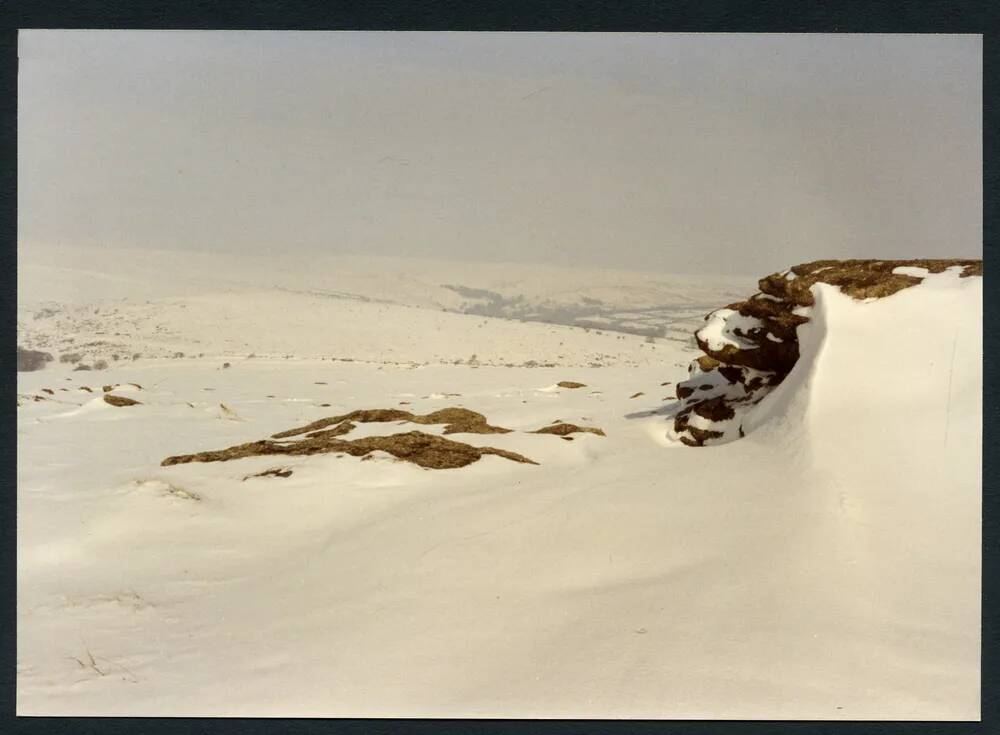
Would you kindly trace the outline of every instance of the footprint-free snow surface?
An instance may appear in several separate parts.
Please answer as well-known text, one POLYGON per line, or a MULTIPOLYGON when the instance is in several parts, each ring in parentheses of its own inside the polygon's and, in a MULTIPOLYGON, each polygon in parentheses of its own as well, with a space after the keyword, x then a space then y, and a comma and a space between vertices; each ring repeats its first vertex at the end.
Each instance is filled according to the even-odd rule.
MULTIPOLYGON (((982 278, 945 273, 868 304, 819 283, 810 323, 799 327, 800 358, 784 382, 764 399, 743 439, 719 446, 689 447, 669 439, 676 384, 698 352, 691 341, 628 332, 532 321, 519 314, 462 313, 462 301, 430 303, 455 289, 428 290, 397 274, 394 299, 386 281, 335 282, 322 294, 310 283, 175 284, 175 292, 142 293, 129 274, 127 255, 88 265, 108 280, 107 292, 72 296, 65 284, 90 284, 77 264, 32 264, 23 275, 19 343, 55 356, 42 370, 18 374, 18 605, 17 708, 20 715, 164 715, 614 718, 977 719, 979 714, 980 520, 982 278), (397 409, 421 418, 445 408, 468 408, 507 432, 452 431, 429 420, 351 420, 338 442, 416 432, 528 458, 536 465, 486 453, 457 468, 425 467, 385 451, 273 455, 162 465, 164 459, 268 440, 283 432, 363 409, 397 409), (564 423, 594 431, 537 430, 564 423), (73 370, 100 359, 108 360, 104 370, 73 370)), ((680 322, 733 300, 733 282, 684 288, 635 276, 644 306, 674 306, 680 322)), ((502 299, 540 300, 510 275, 460 282, 454 272, 420 281, 504 294, 502 299)), ((626 314, 629 284, 625 275, 594 298, 626 314)))

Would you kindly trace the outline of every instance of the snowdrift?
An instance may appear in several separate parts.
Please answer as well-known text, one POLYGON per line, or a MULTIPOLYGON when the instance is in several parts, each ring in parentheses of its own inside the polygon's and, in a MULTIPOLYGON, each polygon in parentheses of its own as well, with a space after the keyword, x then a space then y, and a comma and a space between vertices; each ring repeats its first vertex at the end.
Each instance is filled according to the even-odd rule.
MULTIPOLYGON (((960 286, 963 279, 982 276, 982 261, 958 260, 922 260, 900 261, 855 260, 839 261, 824 260, 800 265, 759 280, 760 293, 706 315, 705 325, 694 334, 699 346, 706 354, 691 363, 687 380, 677 383, 676 394, 680 402, 670 436, 690 446, 724 443, 743 436, 748 426, 755 426, 772 411, 765 397, 795 369, 802 351, 800 340, 808 340, 810 349, 804 356, 806 364, 797 368, 799 375, 813 369, 828 317, 819 302, 831 290, 867 304, 930 280, 935 289, 960 286)), ((891 342, 899 327, 888 327, 878 340, 891 342)), ((931 321, 931 328, 938 328, 937 320, 931 321)), ((859 356, 867 349, 859 344, 859 356)), ((861 319, 873 312, 863 310, 861 319)), ((962 320, 969 315, 955 315, 962 320)))

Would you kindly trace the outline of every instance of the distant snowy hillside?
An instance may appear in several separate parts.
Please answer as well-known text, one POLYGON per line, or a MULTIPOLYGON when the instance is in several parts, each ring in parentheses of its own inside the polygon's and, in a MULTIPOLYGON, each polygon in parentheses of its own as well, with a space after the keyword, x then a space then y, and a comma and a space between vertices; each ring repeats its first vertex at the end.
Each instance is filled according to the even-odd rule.
MULTIPOLYGON (((308 333, 298 346, 289 347, 298 319, 330 320, 344 326, 337 314, 343 309, 345 318, 363 320, 373 336, 389 320, 411 322, 410 335, 422 341, 438 342, 437 335, 414 331, 425 317, 403 308, 453 312, 484 317, 550 323, 692 344, 691 333, 705 311, 746 291, 751 278, 660 275, 541 266, 370 257, 281 255, 257 256, 99 248, 63 248, 22 244, 19 251, 19 334, 36 341, 46 336, 50 347, 71 349, 52 339, 87 332, 87 342, 112 342, 122 352, 172 356, 176 351, 235 355, 251 341, 236 334, 219 343, 200 334, 185 340, 184 331, 171 324, 171 310, 187 308, 188 321, 211 320, 217 303, 223 303, 234 329, 264 335, 272 332, 254 328, 256 319, 267 319, 271 311, 295 315, 278 344, 255 345, 256 351, 277 354, 287 350, 300 357, 342 356, 371 360, 372 353, 343 354, 343 344, 334 344, 339 351, 327 352, 308 333), (157 335, 141 334, 139 338, 113 324, 120 321, 123 326, 159 328, 157 335)), ((395 334, 385 339, 397 343, 392 360, 464 359, 484 348, 438 355, 424 347, 413 354, 401 354, 395 334)), ((465 345, 470 335, 460 325, 480 322, 454 319, 453 343, 465 345)), ((520 361, 558 362, 558 350, 545 355, 526 355, 520 361)), ((597 339, 592 348, 598 352, 609 342, 597 339)), ((504 363, 504 354, 489 359, 504 363)))

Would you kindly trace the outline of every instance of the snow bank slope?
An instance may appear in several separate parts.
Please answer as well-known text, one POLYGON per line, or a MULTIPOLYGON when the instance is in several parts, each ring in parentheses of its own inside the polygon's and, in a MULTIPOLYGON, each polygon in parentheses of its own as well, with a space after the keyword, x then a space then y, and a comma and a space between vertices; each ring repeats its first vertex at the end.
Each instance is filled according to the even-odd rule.
POLYGON ((798 327, 800 359, 785 380, 748 415, 744 429, 762 431, 760 441, 773 441, 786 431, 805 436, 814 448, 832 441, 849 445, 858 463, 880 461, 886 447, 910 453, 918 441, 938 460, 947 446, 979 450, 982 380, 982 278, 961 278, 956 270, 928 276, 920 285, 881 299, 861 302, 824 283, 811 287, 817 304, 809 310, 809 322, 798 327))
MULTIPOLYGON (((704 326, 695 333, 698 345, 706 354, 690 364, 687 379, 677 384, 676 395, 681 402, 669 436, 691 446, 724 443, 745 436, 745 430, 760 423, 752 414, 767 415, 771 410, 763 399, 795 369, 800 355, 800 338, 809 333, 814 353, 826 327, 802 331, 803 325, 808 325, 817 302, 816 289, 835 287, 840 293, 867 304, 927 282, 934 288, 960 288, 965 279, 982 277, 982 260, 922 260, 900 261, 860 260, 821 260, 796 266, 788 271, 773 274, 758 281, 761 291, 748 299, 707 314, 704 326)), ((799 374, 811 366, 800 367, 799 374)), ((933 319, 929 327, 937 327, 933 319)), ((878 335, 884 341, 888 335, 878 335)))

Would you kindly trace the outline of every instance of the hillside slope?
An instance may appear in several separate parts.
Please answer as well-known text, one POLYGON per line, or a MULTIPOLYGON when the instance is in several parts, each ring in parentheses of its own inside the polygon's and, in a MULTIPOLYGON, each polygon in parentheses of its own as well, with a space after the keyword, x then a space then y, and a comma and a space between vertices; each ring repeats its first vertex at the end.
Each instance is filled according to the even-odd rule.
MULTIPOLYGON (((694 450, 666 437, 679 406, 666 385, 697 352, 677 346, 670 360, 599 368, 378 365, 298 359, 253 359, 222 370, 216 360, 118 362, 102 373, 75 373, 60 363, 17 377, 25 402, 18 410, 18 714, 474 717, 901 719, 977 719, 979 712, 980 515, 982 278, 945 273, 871 303, 857 302, 830 286, 816 285, 812 320, 799 328, 800 357, 788 376, 761 403, 743 440, 694 450), (258 441, 363 409, 399 409, 423 417, 448 406, 470 409, 507 433, 450 433, 447 439, 520 455, 536 465, 488 455, 455 469, 429 469, 384 452, 262 456, 161 466, 165 459, 258 441), (534 432, 564 422, 603 430, 562 436, 534 432), (140 403, 117 407, 102 400, 101 384, 140 403)), ((393 416, 393 422, 356 422, 339 440, 419 432, 442 437, 447 427, 393 416)), ((512 322, 493 349, 512 355, 537 325, 512 322)), ((582 329, 572 350, 588 353, 582 329)))

